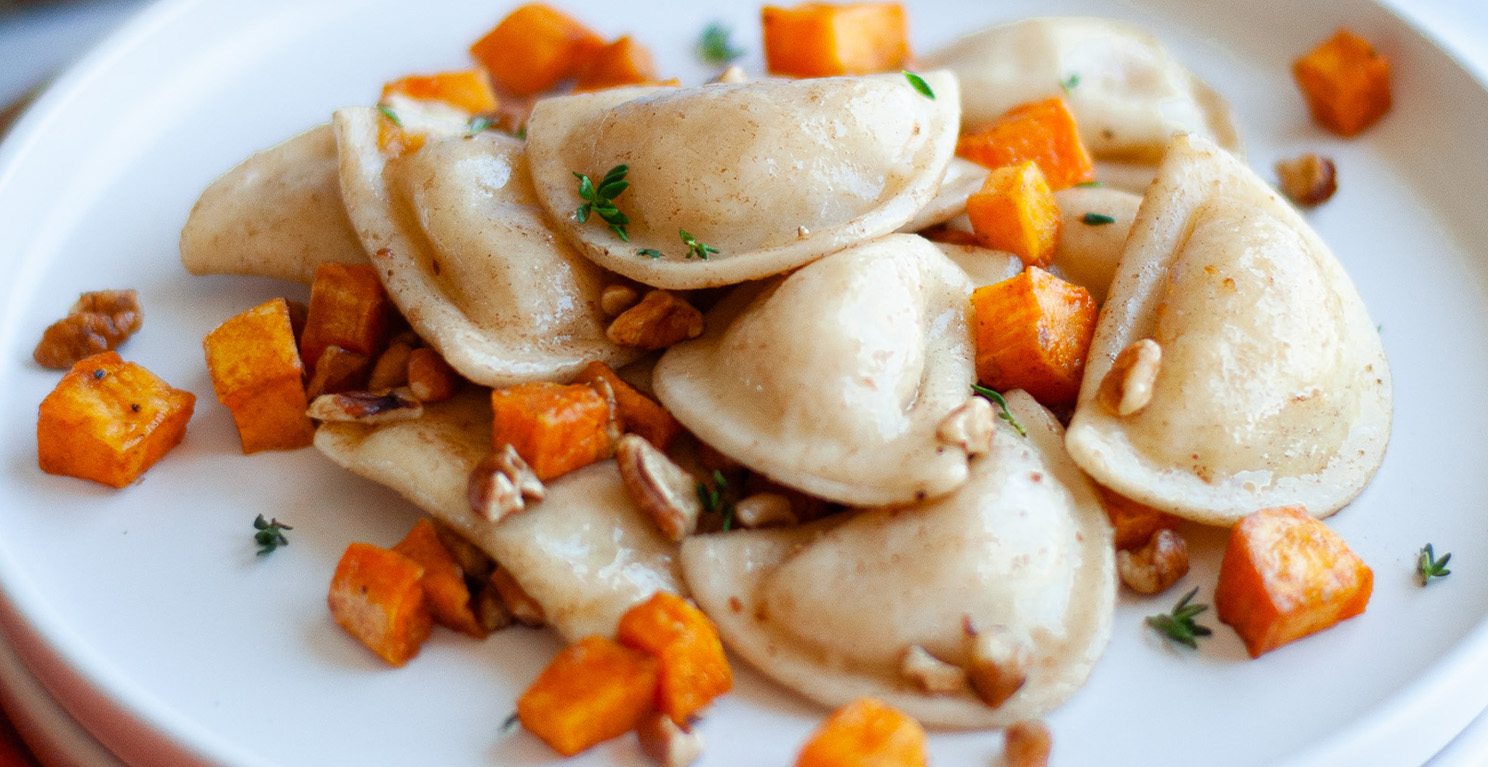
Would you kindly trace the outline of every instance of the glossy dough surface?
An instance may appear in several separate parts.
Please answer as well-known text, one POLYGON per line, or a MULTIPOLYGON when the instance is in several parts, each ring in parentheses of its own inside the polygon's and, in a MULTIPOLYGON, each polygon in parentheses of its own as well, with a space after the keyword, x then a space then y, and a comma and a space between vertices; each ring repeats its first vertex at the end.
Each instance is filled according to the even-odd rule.
POLYGON ((924 75, 938 96, 932 100, 915 91, 902 75, 766 81, 681 88, 655 87, 626 88, 547 99, 537 103, 529 123, 527 145, 535 188, 545 208, 572 243, 601 265, 651 286, 680 289, 728 285, 780 273, 852 244, 893 232, 908 222, 933 197, 954 151, 960 115, 955 79, 943 72, 924 75), (630 219, 628 243, 620 240, 597 216, 582 225, 573 216, 580 203, 576 171, 598 182, 614 165, 628 165, 630 186, 615 202, 630 219), (705 261, 688 256, 678 232, 683 229, 719 251, 705 261), (658 259, 638 254, 639 248, 660 251, 658 259))
POLYGON ((470 390, 446 402, 427 406, 423 419, 370 426, 352 423, 326 423, 316 431, 315 446, 335 462, 355 473, 392 488, 441 521, 445 521, 507 568, 530 596, 543 606, 549 623, 569 642, 594 633, 612 636, 622 613, 659 590, 682 592, 675 545, 663 538, 652 521, 631 503, 612 460, 577 470, 547 484, 547 499, 495 525, 475 516, 468 507, 466 489, 469 474, 489 451, 491 420, 488 395, 470 390))
POLYGON ((952 70, 961 81, 964 130, 972 132, 1022 103, 1058 96, 1065 98, 1078 121, 1083 143, 1098 158, 1157 161, 1174 131, 1199 133, 1234 151, 1241 146, 1225 101, 1181 66, 1152 35, 1133 25, 1108 19, 1073 17, 1052 17, 1023 20, 975 32, 926 58, 925 66, 952 70), (1078 76, 1072 87, 1062 87, 1078 76))
POLYGON ((1000 423, 991 453, 973 461, 970 480, 954 494, 908 509, 859 511, 840 523, 830 521, 793 529, 748 531, 690 537, 682 547, 683 572, 696 600, 716 622, 728 647, 779 682, 829 707, 866 695, 877 697, 930 726, 961 728, 997 727, 1046 714, 1084 682, 1109 639, 1116 592, 1112 532, 1094 488, 1065 455, 1058 422, 1019 390, 1007 395, 1013 412, 1029 432, 1027 439, 1000 423), (1027 683, 998 709, 990 708, 969 693, 930 695, 912 688, 899 674, 900 653, 918 644, 945 661, 964 664, 962 621, 968 614, 978 627, 1002 626, 1027 647, 1033 660, 1027 683))
POLYGON ((637 355, 614 345, 605 336, 606 319, 598 305, 607 275, 554 234, 531 192, 521 142, 495 133, 429 135, 422 149, 391 159, 379 149, 379 112, 368 107, 338 110, 334 122, 341 153, 341 182, 348 212, 389 293, 415 330, 467 379, 493 387, 538 380, 567 380, 592 359, 619 366, 637 355))
POLYGON ((925 239, 912 235, 893 235, 830 255, 782 279, 737 289, 708 314, 704 336, 670 348, 655 368, 652 382, 658 397, 690 431, 722 452, 777 481, 832 500, 855 505, 896 504, 947 493, 967 479, 967 459, 963 448, 940 445, 935 432, 941 419, 968 399, 975 372, 969 317, 971 284, 965 273, 925 239))
POLYGON ((366 263, 367 257, 347 215, 341 198, 336 141, 331 125, 321 125, 267 150, 255 154, 211 184, 198 199, 182 231, 180 246, 182 263, 192 274, 232 274, 268 277, 311 284, 317 265, 327 262, 366 263))
POLYGON ((1067 444, 1072 456, 1096 481, 1139 501, 1203 523, 1228 524, 1257 509, 1298 503, 1320 518, 1338 510, 1361 490, 1381 463, 1391 427, 1391 375, 1376 328, 1342 266, 1296 211, 1234 157, 1206 140, 1176 137, 1158 179, 1142 204, 1097 328, 1067 444), (1122 349, 1143 337, 1157 340, 1164 353, 1150 405, 1134 414, 1119 418, 1094 400, 1101 381, 1122 349))

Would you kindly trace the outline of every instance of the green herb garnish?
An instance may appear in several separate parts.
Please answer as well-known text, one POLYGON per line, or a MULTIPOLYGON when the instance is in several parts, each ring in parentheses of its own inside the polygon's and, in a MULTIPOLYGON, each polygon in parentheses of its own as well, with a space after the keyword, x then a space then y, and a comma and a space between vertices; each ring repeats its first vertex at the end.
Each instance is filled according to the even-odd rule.
POLYGON ((291 526, 281 523, 276 519, 268 520, 260 513, 253 522, 253 526, 257 531, 254 536, 255 542, 259 547, 257 555, 261 556, 269 554, 282 546, 287 546, 288 542, 282 531, 293 530, 291 526))
POLYGON ((631 220, 615 206, 614 200, 628 188, 629 182, 625 180, 628 170, 628 165, 616 165, 608 171, 597 186, 586 175, 574 172, 574 176, 579 179, 579 196, 586 201, 575 210, 575 217, 580 224, 586 222, 591 212, 598 215, 622 241, 629 242, 628 234, 625 228, 631 220))
POLYGON ((709 24, 702 33, 695 47, 695 53, 698 59, 707 64, 718 66, 725 66, 747 53, 742 49, 733 47, 730 40, 731 27, 721 22, 716 21, 709 24))
POLYGON ((1145 618, 1148 624, 1171 640, 1197 650, 1197 638, 1208 636, 1212 633, 1210 628, 1195 623, 1194 618, 1201 613, 1208 609, 1208 605, 1200 604, 1194 605, 1189 602, 1198 592, 1197 586, 1182 598, 1170 613, 1154 615, 1145 618))
POLYGON ((1109 215, 1091 212, 1087 212, 1081 219, 1084 224, 1091 225, 1103 225, 1115 223, 1116 219, 1109 215))
POLYGON ((1080 81, 1080 77, 1077 72, 1072 74, 1060 83, 1061 87, 1066 94, 1069 94, 1073 89, 1079 85, 1080 81))
POLYGON ((696 257, 704 260, 708 260, 711 253, 719 253, 718 249, 698 241, 693 235, 686 231, 679 229, 679 235, 683 244, 690 248, 686 258, 690 259, 696 257))
POLYGON ((726 479, 720 471, 716 470, 712 474, 713 484, 711 488, 701 481, 697 482, 696 493, 705 513, 719 513, 723 515, 721 530, 727 532, 732 528, 735 510, 732 502, 727 499, 728 485, 726 479))
POLYGON ((903 69, 902 73, 915 90, 933 101, 936 97, 933 91, 926 81, 919 75, 903 69))
POLYGON ((401 120, 391 107, 380 103, 377 108, 380 112, 398 127, 403 127, 401 120))
POLYGON ((637 255, 647 256, 653 259, 658 259, 663 255, 661 251, 649 248, 641 248, 636 251, 637 255))
POLYGON ((471 118, 467 125, 467 136, 473 136, 483 132, 492 127, 493 123, 489 118, 479 115, 471 118))
POLYGON ((1436 559, 1432 544, 1428 543, 1418 552, 1417 567, 1417 573, 1423 586, 1427 585, 1433 577, 1445 577, 1451 573, 1446 567, 1451 557, 1450 553, 1444 554, 1440 560, 1436 559))
POLYGON ((972 389, 974 394, 982 396, 992 401, 1000 407, 999 417, 1013 426, 1020 436, 1027 437, 1026 431, 1010 412, 1008 405, 1003 395, 992 389, 973 384, 972 389))
POLYGON ((1095 181, 1084 182, 1074 185, 1082 188, 1093 188, 1105 186, 1105 182, 1099 180, 1095 181))

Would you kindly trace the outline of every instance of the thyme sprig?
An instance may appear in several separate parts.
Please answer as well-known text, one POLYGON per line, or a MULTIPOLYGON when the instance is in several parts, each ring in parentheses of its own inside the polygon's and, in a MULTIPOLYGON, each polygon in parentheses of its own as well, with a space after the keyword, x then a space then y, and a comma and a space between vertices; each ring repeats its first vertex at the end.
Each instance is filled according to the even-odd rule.
POLYGON ((468 122, 466 128, 466 136, 474 136, 483 132, 493 127, 493 122, 489 117, 478 115, 471 118, 468 122))
POLYGON ((703 63, 718 66, 725 66, 746 54, 744 49, 734 47, 730 40, 731 28, 722 22, 716 21, 709 24, 702 32, 695 47, 695 54, 703 63))
POLYGON ((397 114, 390 106, 380 103, 377 107, 378 111, 392 122, 397 127, 402 128, 403 124, 400 117, 397 114))
POLYGON ((252 524, 256 531, 254 539, 259 548, 256 555, 263 556, 271 553, 281 546, 287 546, 288 542, 282 531, 293 530, 291 526, 281 523, 277 519, 267 520, 259 513, 252 524))
POLYGON ((972 388, 974 395, 981 395, 1000 407, 999 418, 1011 424, 1020 436, 1027 437, 1027 432, 1011 413, 1006 400, 1001 393, 989 388, 973 384, 972 388))
POLYGON ((918 74, 905 70, 901 70, 903 75, 917 92, 934 101, 936 97, 934 92, 927 82, 918 74))
POLYGON ((1452 555, 1448 553, 1437 559, 1432 544, 1428 543, 1418 552, 1417 565, 1417 574, 1423 587, 1427 585, 1432 578, 1438 578, 1450 575, 1451 571, 1446 567, 1452 555))
POLYGON ((1098 225, 1103 225, 1115 223, 1116 219, 1109 215, 1087 211, 1081 219, 1084 224, 1093 226, 1098 225))
POLYGON ((689 248, 689 252, 685 257, 689 259, 696 257, 702 260, 708 260, 711 253, 719 253, 718 249, 700 242, 691 234, 685 230, 679 229, 679 235, 683 244, 689 248))
POLYGON ((1072 73, 1060 83, 1062 90, 1068 95, 1073 89, 1079 85, 1080 81, 1080 77, 1078 73, 1072 73))
POLYGON ((722 514, 722 531, 727 532, 733 527, 735 511, 734 505, 727 495, 729 487, 726 479, 720 471, 715 470, 712 475, 713 483, 712 488, 700 481, 696 484, 696 492, 705 513, 712 513, 722 514))
POLYGON ((586 223, 591 213, 599 216, 622 241, 629 242, 629 237, 625 227, 630 223, 630 219, 618 209, 613 201, 631 185, 625 178, 628 172, 628 166, 623 164, 612 167, 596 186, 587 175, 576 172, 572 173, 579 181, 579 195, 585 202, 576 209, 575 218, 580 223, 586 223))
POLYGON ((1211 628, 1195 623, 1195 617, 1208 609, 1207 604, 1189 604, 1199 590, 1196 586, 1180 600, 1170 613, 1153 615, 1146 618, 1146 623, 1171 640, 1197 650, 1197 639, 1212 634, 1211 628))

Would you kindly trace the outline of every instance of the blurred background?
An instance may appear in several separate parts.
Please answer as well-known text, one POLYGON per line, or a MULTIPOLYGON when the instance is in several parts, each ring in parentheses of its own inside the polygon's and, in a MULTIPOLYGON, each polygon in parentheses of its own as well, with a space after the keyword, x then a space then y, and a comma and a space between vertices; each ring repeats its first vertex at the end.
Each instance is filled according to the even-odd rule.
POLYGON ((144 0, 0 0, 0 134, 15 117, 28 98, 49 79, 133 13, 145 5, 144 0))

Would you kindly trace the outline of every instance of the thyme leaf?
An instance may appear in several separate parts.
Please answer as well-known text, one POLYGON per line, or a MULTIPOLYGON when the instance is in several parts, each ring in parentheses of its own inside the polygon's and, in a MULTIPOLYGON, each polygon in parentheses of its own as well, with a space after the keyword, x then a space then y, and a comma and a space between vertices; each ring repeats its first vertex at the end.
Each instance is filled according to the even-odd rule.
POLYGON ((1103 225, 1115 223, 1116 219, 1109 215, 1091 212, 1086 212, 1081 220, 1084 224, 1093 226, 1098 225, 1103 225))
POLYGON ((721 471, 715 470, 712 476, 713 483, 712 488, 700 481, 696 484, 696 493, 702 505, 704 513, 719 513, 723 514, 721 531, 728 532, 733 526, 735 510, 734 505, 727 497, 729 486, 721 471))
POLYGON ((493 123, 490 119, 484 116, 477 115, 471 118, 467 125, 467 136, 473 136, 483 132, 491 128, 493 123))
POLYGON ((403 127, 402 121, 392 108, 384 104, 380 104, 376 107, 380 112, 398 127, 401 128, 403 127))
POLYGON ((982 396, 1000 407, 999 417, 1013 426, 1020 436, 1027 437, 1027 433, 1023 426, 1012 416, 1007 403, 1003 395, 992 389, 974 384, 972 386, 973 394, 982 396))
POLYGON ((932 100, 936 98, 935 94, 927 82, 918 74, 905 70, 901 70, 903 74, 914 89, 921 94, 932 100))
POLYGON ((1451 553, 1447 553, 1439 559, 1435 557, 1433 545, 1428 543, 1418 552, 1417 563, 1417 573, 1423 587, 1427 585, 1432 578, 1444 577, 1452 573, 1446 567, 1451 557, 1451 553))
POLYGON ((637 255, 647 256, 653 259, 659 259, 663 255, 661 251, 649 248, 641 248, 636 251, 637 255))
POLYGON ((592 213, 600 217, 622 242, 629 242, 628 234, 625 228, 631 221, 615 204, 614 199, 628 189, 630 182, 625 180, 628 170, 628 165, 616 165, 609 170, 597 185, 586 175, 576 172, 572 173, 579 181, 578 193, 583 202, 575 211, 575 219, 580 223, 586 223, 592 213))
POLYGON ((1075 186, 1083 188, 1096 188, 1105 186, 1105 182, 1096 180, 1098 181, 1081 182, 1075 185, 1075 186))
POLYGON ((702 260, 708 260, 711 253, 719 253, 718 249, 698 241, 693 235, 686 231, 679 229, 679 235, 683 244, 689 248, 689 252, 685 257, 689 259, 696 257, 702 260))
POLYGON ((1194 622, 1195 617, 1208 609, 1208 604, 1189 604, 1198 591, 1197 586, 1182 598, 1170 613, 1153 615, 1146 618, 1146 623, 1169 639, 1193 649, 1197 649, 1197 638, 1211 635, 1212 629, 1194 622))
POLYGON ((725 66, 746 54, 744 49, 734 47, 730 40, 731 28, 722 22, 716 21, 709 24, 702 32, 695 46, 695 54, 702 63, 718 66, 725 66))
POLYGON ((1078 73, 1071 73, 1066 79, 1062 80, 1060 84, 1063 91, 1068 95, 1080 82, 1080 77, 1078 73))
POLYGON ((257 556, 263 556, 271 553, 280 547, 288 545, 288 541, 282 531, 293 530, 291 526, 281 523, 277 519, 267 520, 259 513, 252 524, 256 531, 254 539, 259 548, 257 552, 257 556))

